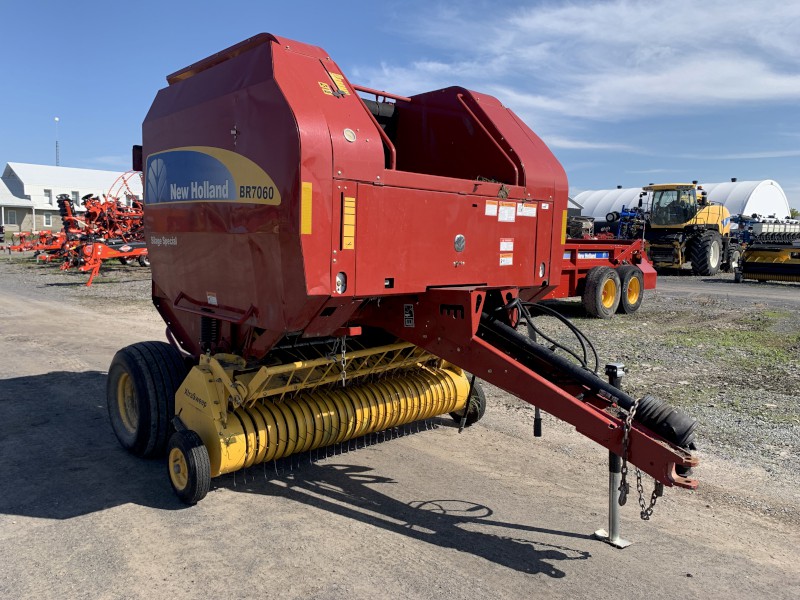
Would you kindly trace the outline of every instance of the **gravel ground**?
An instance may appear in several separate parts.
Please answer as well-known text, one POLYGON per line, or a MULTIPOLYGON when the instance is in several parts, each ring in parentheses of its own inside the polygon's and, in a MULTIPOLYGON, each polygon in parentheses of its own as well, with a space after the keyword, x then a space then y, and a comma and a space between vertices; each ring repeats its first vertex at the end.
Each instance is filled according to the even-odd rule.
POLYGON ((798 286, 733 285, 728 276, 716 278, 662 278, 637 314, 604 321, 589 319, 574 301, 554 304, 595 341, 601 362, 624 361, 629 370, 624 387, 633 394, 656 393, 699 418, 700 464, 697 491, 667 489, 650 521, 641 522, 635 498, 621 510, 622 535, 635 543, 622 552, 593 539, 590 533, 607 524, 607 451, 546 414, 543 438, 532 438, 532 407, 495 388, 489 388, 486 418, 460 435, 449 418, 436 419, 440 428, 317 460, 295 471, 277 473, 265 465, 214 479, 207 499, 188 509, 172 494, 162 461, 139 460, 121 449, 109 426, 105 402, 106 368, 117 349, 138 341, 163 339, 164 326, 150 302, 149 269, 109 264, 89 289, 83 274, 34 263, 30 255, 0 256, 0 556, 0 598, 195 598, 199 597, 374 598, 375 594, 412 599, 465 598, 675 598, 677 586, 685 598, 799 598, 800 571, 795 554, 800 540, 800 470, 798 463, 798 286))
MULTIPOLYGON (((587 317, 578 301, 572 300, 548 303, 578 326, 595 345, 600 361, 600 372, 607 362, 622 362, 628 367, 623 388, 636 398, 648 392, 672 403, 698 419, 697 440, 702 453, 731 461, 743 467, 766 470, 765 486, 773 486, 794 498, 800 483, 800 286, 789 284, 755 284, 754 293, 766 289, 796 291, 796 302, 764 303, 757 294, 747 300, 719 293, 733 278, 727 273, 712 278, 681 275, 659 277, 659 286, 669 291, 672 281, 692 291, 691 297, 660 290, 648 291, 639 312, 605 321, 587 317)), ((60 271, 57 265, 36 264, 30 254, 0 255, 5 281, 32 298, 59 298, 110 313, 123 309, 127 312, 150 311, 150 268, 106 263, 91 288, 85 286, 88 276, 74 270, 60 271)), ((573 342, 572 334, 553 318, 543 316, 536 319, 543 329, 565 345, 573 342)), ((513 411, 519 410, 519 401, 494 387, 489 401, 513 411)), ((792 521, 800 522, 800 509, 787 510, 792 521)), ((771 514, 774 508, 768 503, 756 508, 771 514)), ((567 425, 552 419, 551 427, 569 429, 567 425)))

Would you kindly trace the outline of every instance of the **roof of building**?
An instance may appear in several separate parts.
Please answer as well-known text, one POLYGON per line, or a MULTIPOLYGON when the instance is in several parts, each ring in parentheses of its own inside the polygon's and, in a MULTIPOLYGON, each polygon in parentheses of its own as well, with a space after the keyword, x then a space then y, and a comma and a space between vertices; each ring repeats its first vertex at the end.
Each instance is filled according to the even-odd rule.
POLYGON ((12 162, 8 162, 6 169, 12 170, 25 186, 31 185, 58 188, 70 188, 108 191, 122 172, 35 164, 12 162))
POLYGON ((31 200, 24 198, 20 198, 14 195, 5 184, 1 178, 0 181, 0 206, 11 207, 30 207, 32 203, 31 200))

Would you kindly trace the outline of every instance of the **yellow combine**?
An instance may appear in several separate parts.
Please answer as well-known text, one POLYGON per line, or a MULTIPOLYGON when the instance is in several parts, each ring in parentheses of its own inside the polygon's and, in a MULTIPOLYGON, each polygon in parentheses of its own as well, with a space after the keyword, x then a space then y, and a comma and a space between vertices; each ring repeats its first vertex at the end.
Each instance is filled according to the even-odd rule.
POLYGON ((730 271, 736 267, 740 254, 738 244, 731 239, 731 215, 724 206, 708 203, 706 192, 695 183, 671 183, 645 186, 642 195, 651 194, 650 213, 646 236, 649 243, 649 256, 656 268, 690 268, 694 274, 708 276, 716 274, 721 270, 730 271))

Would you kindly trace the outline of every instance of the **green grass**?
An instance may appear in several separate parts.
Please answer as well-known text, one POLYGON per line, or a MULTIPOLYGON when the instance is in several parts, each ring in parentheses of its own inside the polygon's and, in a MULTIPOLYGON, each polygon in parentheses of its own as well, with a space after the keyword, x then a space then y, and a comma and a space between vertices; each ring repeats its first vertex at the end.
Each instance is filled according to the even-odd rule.
POLYGON ((756 366, 769 367, 797 365, 800 346, 800 332, 796 325, 786 327, 792 323, 793 315, 790 311, 774 310, 767 310, 762 312, 746 314, 725 323, 706 324, 701 321, 689 327, 683 325, 666 336, 665 344, 670 347, 690 347, 702 345, 703 351, 712 353, 716 356, 730 354, 732 362, 738 363, 745 367, 756 366))

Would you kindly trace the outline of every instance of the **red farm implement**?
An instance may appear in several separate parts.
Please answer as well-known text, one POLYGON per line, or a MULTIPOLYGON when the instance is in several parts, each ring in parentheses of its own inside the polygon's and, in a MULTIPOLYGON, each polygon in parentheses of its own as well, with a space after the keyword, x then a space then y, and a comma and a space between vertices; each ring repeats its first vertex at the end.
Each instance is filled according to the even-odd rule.
POLYGON ((697 487, 688 470, 698 462, 692 452, 695 421, 654 396, 635 399, 598 374, 598 365, 520 333, 516 326, 531 319, 528 308, 554 294, 576 292, 578 277, 613 260, 635 262, 635 248, 605 249, 610 257, 571 261, 561 234, 568 202, 566 173, 548 148, 516 115, 493 97, 455 86, 406 98, 353 85, 324 49, 263 33, 169 76, 143 123, 146 235, 152 257, 152 298, 174 343, 144 342, 123 348, 113 357, 108 376, 108 410, 120 445, 139 456, 166 455, 170 482, 179 499, 193 505, 207 494, 214 476, 390 430, 436 415, 451 414, 462 427, 480 419, 487 404, 478 377, 574 425, 579 432, 651 475, 662 486, 697 487))

